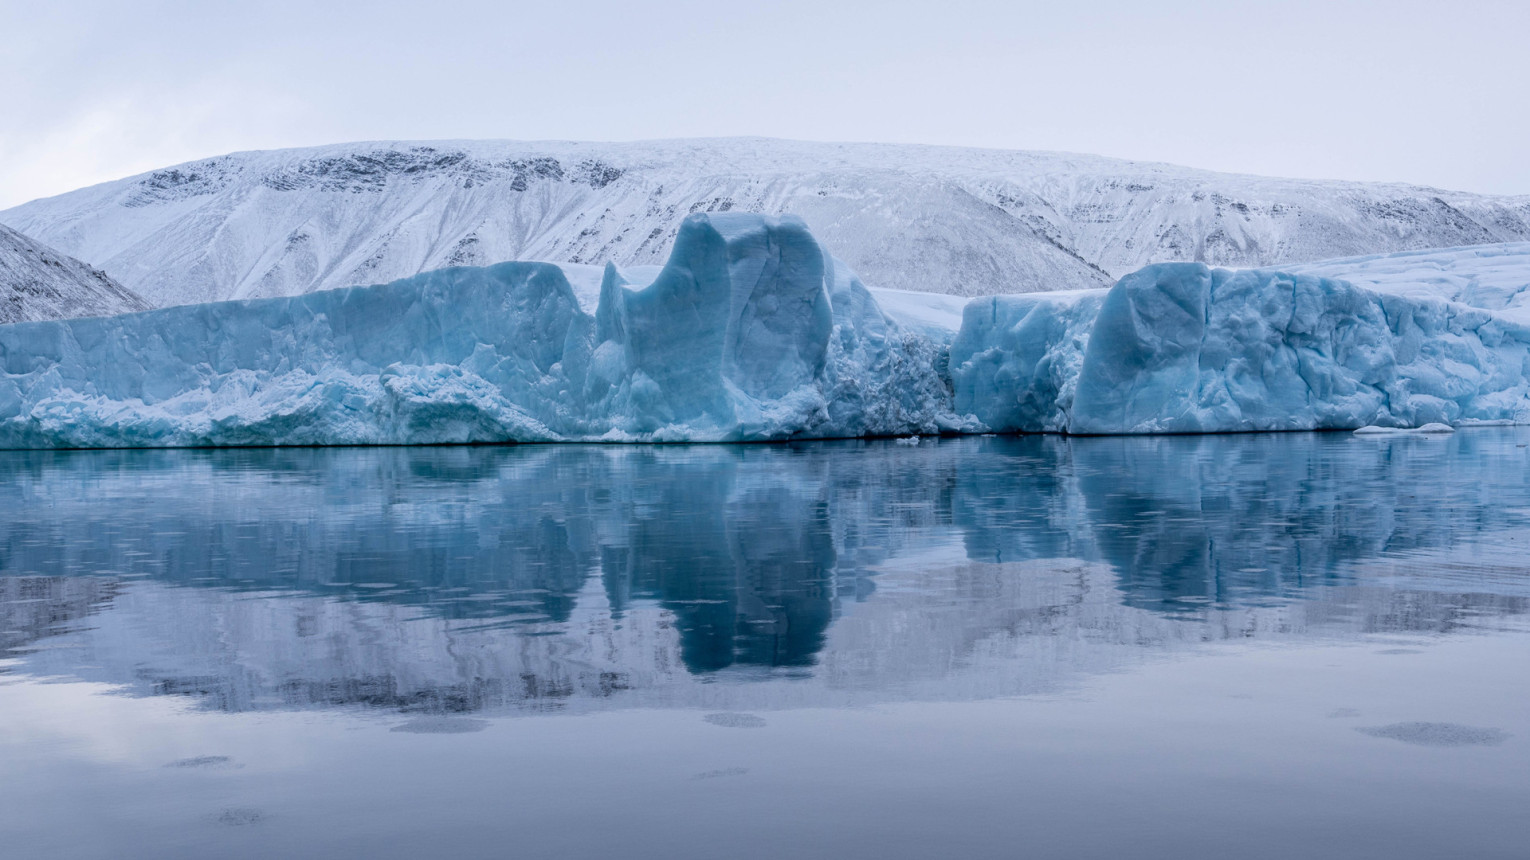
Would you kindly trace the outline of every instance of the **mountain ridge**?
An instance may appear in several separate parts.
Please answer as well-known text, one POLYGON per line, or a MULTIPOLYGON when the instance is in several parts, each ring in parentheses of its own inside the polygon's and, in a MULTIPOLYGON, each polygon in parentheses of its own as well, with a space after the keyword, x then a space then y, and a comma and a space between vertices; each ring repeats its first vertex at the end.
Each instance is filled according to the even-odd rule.
POLYGON ((119 314, 149 309, 149 304, 99 270, 0 224, 0 324, 119 314))
POLYGON ((1190 260, 1235 267, 1281 265, 1373 253, 1530 240, 1530 197, 1494 196, 1402 184, 1261 177, 1078 154, 895 144, 815 143, 759 138, 708 138, 623 143, 478 141, 378 141, 226 154, 105 183, 0 211, 0 220, 106 269, 155 305, 286 295, 404 277, 437 268, 520 259, 636 265, 661 263, 685 214, 742 210, 799 215, 875 287, 969 295, 1102 287, 1147 263, 1190 260))

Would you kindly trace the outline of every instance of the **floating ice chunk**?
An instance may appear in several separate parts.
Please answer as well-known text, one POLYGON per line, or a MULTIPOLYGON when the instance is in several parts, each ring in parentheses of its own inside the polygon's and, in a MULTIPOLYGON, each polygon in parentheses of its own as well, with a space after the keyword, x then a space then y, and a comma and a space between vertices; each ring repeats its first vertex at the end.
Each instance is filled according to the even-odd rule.
POLYGON ((1399 427, 1384 427, 1369 425, 1356 429, 1353 435, 1366 436, 1424 435, 1449 435, 1457 431, 1449 425, 1441 423, 1429 423, 1417 428, 1399 427))

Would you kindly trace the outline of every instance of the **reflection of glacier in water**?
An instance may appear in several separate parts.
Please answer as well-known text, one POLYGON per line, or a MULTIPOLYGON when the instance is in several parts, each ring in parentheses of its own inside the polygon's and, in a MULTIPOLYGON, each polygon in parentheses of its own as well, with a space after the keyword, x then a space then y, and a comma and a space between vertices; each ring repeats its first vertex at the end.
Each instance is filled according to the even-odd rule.
POLYGON ((12 453, 0 454, 0 495, 10 516, 0 527, 0 643, 11 652, 10 671, 100 679, 136 693, 188 695, 224 710, 352 704, 423 710, 574 709, 618 705, 771 706, 999 696, 1058 689, 1082 673, 1113 670, 1174 648, 1225 639, 1349 638, 1368 633, 1443 633, 1530 611, 1530 579, 1518 565, 1530 521, 1526 430, 1480 429, 1441 439, 1324 434, 1076 439, 1049 437, 957 439, 911 447, 869 441, 797 446, 564 447, 12 453))

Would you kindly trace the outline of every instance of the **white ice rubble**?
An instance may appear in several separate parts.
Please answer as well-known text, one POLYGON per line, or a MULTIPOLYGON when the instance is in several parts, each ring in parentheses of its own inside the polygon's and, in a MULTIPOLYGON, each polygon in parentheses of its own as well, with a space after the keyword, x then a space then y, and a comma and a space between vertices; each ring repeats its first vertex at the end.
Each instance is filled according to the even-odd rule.
POLYGON ((1214 269, 1195 263, 1153 265, 1127 276, 1110 289, 998 296, 963 302, 950 296, 868 289, 794 218, 728 213, 687 217, 666 266, 627 269, 517 262, 440 270, 386 284, 280 298, 193 305, 114 317, 0 326, 0 447, 395 444, 531 441, 738 441, 1019 431, 1110 434, 1336 429, 1530 421, 1530 331, 1523 304, 1530 289, 1530 243, 1333 261, 1295 272, 1214 269))

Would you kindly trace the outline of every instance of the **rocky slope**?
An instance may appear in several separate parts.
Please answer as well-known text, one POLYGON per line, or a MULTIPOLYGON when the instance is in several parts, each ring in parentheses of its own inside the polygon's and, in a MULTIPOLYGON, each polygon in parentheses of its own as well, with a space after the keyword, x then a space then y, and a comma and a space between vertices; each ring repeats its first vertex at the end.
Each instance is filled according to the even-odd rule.
POLYGON ((148 309, 148 303, 103 273, 71 257, 64 255, 0 224, 0 324, 94 316, 104 316, 148 309))

